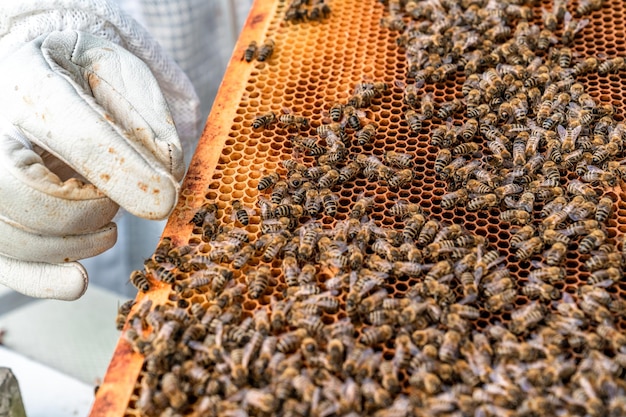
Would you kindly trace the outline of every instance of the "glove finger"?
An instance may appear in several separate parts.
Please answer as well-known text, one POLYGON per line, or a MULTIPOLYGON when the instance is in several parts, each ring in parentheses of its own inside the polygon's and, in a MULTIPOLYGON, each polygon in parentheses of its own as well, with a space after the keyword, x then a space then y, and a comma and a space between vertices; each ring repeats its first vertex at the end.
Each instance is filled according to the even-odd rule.
POLYGON ((24 261, 55 263, 69 262, 98 255, 110 248, 115 244, 117 237, 117 229, 115 223, 110 223, 96 231, 79 234, 60 236, 38 234, 12 222, 5 218, 0 218, 0 254, 24 261))
POLYGON ((94 186, 73 178, 63 181, 46 167, 39 155, 13 137, 20 132, 11 132, 10 127, 6 127, 0 135, 0 214, 18 224, 25 225, 31 230, 41 234, 62 235, 78 234, 102 228, 112 220, 118 210, 118 205, 103 194, 94 186))
MULTIPOLYGON (((177 180, 181 180, 184 173, 184 164, 180 163, 182 159, 182 151, 175 125, 166 102, 157 81, 145 63, 118 45, 85 33, 76 32, 75 44, 71 46, 71 62, 83 70, 79 73, 88 84, 90 93, 119 127, 123 128, 128 140, 135 142, 148 151, 162 163, 177 180)), ((41 47, 45 54, 48 50, 58 52, 58 42, 65 43, 67 36, 64 32, 52 32, 41 47)))
POLYGON ((18 292, 31 297, 63 300, 70 301, 80 298, 87 289, 88 281, 87 272, 81 264, 76 262, 56 264, 23 261, 0 255, 0 283, 18 292))
POLYGON ((178 180, 182 174, 182 153, 176 131, 157 83, 143 63, 119 46, 92 36, 74 31, 52 33, 29 42, 11 55, 10 66, 22 69, 14 73, 11 80, 4 82, 5 101, 19 104, 2 109, 6 118, 21 129, 28 138, 63 161, 125 209, 135 215, 151 219, 164 219, 173 209, 179 190, 178 180), (154 108, 153 112, 160 116, 159 121, 144 118, 134 104, 142 100, 154 108), (99 51, 101 56, 86 69, 72 60, 89 51, 94 56, 99 51), (101 71, 105 74, 118 73, 117 82, 122 86, 139 85, 125 90, 99 75, 101 71), (136 94, 130 102, 128 94, 136 94))

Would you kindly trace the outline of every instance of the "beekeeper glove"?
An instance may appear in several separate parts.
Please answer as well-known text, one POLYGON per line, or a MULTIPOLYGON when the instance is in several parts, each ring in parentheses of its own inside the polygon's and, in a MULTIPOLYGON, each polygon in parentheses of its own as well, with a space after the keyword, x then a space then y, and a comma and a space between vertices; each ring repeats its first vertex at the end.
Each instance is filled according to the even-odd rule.
MULTIPOLYGON (((150 219, 164 219, 174 207, 184 167, 179 136, 161 86, 172 89, 171 74, 160 84, 147 62, 116 43, 81 30, 67 29, 46 32, 20 43, 8 34, 0 40, 0 224, 0 283, 29 296, 70 300, 80 297, 86 289, 88 278, 85 270, 76 260, 96 255, 110 248, 116 241, 116 226, 111 221, 120 206, 132 214, 150 219)), ((186 104, 192 115, 198 105, 192 88, 186 98, 174 95, 169 101, 186 104)))

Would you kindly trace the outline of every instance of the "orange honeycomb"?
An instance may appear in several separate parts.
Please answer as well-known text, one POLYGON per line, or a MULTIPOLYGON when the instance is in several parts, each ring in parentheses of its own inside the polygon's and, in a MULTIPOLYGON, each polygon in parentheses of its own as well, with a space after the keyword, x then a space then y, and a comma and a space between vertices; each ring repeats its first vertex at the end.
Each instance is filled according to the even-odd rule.
MULTIPOLYGON (((329 3, 333 12, 326 19, 293 24, 282 20, 289 2, 256 2, 240 39, 185 183, 182 197, 164 233, 180 245, 204 245, 202 230, 188 223, 198 208, 208 201, 218 205, 217 222, 232 224, 231 209, 233 200, 240 200, 246 207, 257 207, 259 194, 269 198, 269 193, 257 189, 260 179, 276 170, 284 179, 288 172, 280 162, 296 156, 307 166, 315 164, 315 158, 296 150, 290 138, 295 134, 315 137, 318 126, 328 123, 330 108, 337 102, 346 103, 358 83, 381 81, 390 86, 389 91, 373 99, 371 105, 364 109, 366 118, 378 126, 372 143, 361 145, 351 136, 350 152, 383 157, 386 152, 393 151, 411 154, 418 169, 410 185, 394 189, 384 183, 366 180, 362 175, 338 188, 338 213, 334 216, 317 216, 325 228, 331 229, 348 217, 356 202, 364 195, 374 197, 374 208, 370 216, 378 225, 402 231, 404 222, 389 213, 399 199, 419 205, 427 217, 448 224, 459 224, 471 233, 485 238, 491 249, 498 249, 520 288, 527 283, 533 260, 543 259, 538 255, 520 262, 508 243, 518 227, 499 219, 501 208, 471 211, 461 205, 446 209, 441 208, 442 197, 449 192, 448 183, 438 178, 435 171, 435 160, 439 149, 431 144, 432 133, 442 123, 425 120, 418 134, 412 132, 405 119, 404 86, 407 71, 406 52, 395 44, 398 33, 381 27, 380 20, 387 14, 387 6, 376 1, 336 0, 329 3), (279 115, 290 113, 309 118, 310 128, 297 130, 275 123, 264 129, 253 129, 255 118, 269 112, 279 115), (241 57, 250 40, 255 39, 259 44, 268 37, 275 41, 274 53, 267 62, 242 62, 241 57)), ((146 370, 141 371, 141 361, 121 341, 91 415, 139 415, 135 407, 146 370), (122 363, 131 363, 135 373, 121 384, 117 375, 122 363)), ((589 14, 590 22, 576 37, 572 46, 576 60, 589 56, 613 57, 625 54, 624 24, 626 5, 620 0, 606 0, 602 9, 589 14)), ((622 102, 626 84, 622 73, 603 76, 593 73, 578 78, 590 95, 601 102, 614 104, 616 121, 624 121, 622 102)), ((246 316, 270 305, 273 297, 282 298, 287 287, 279 259, 268 262, 256 258, 250 262, 253 267, 266 264, 272 272, 268 290, 257 300, 244 294, 242 305, 246 316)), ((564 265, 567 271, 565 279, 554 284, 557 289, 577 297, 579 287, 587 283, 589 274, 584 265, 589 256, 580 254, 574 242, 569 246, 564 265)), ((607 223, 608 243, 617 244, 626 232, 626 193, 618 186, 603 192, 614 200, 613 215, 607 223)), ((169 286, 156 282, 156 291, 146 295, 157 303, 185 308, 194 303, 207 303, 207 298, 196 292, 176 292, 169 286)), ((455 98, 464 99, 461 88, 466 78, 459 73, 452 79, 424 85, 423 92, 432 94, 437 105, 455 98)), ((509 323, 513 309, 505 309, 495 314, 481 307, 480 316, 471 323, 479 330, 496 323, 509 323)), ((416 281, 408 279, 389 283, 386 288, 401 298, 416 281)), ((245 228, 253 242, 261 236, 261 218, 254 214, 245 228)), ((540 24, 542 9, 551 10, 553 0, 542 0, 533 7, 535 22, 540 24)), ((606 289, 616 298, 625 298, 626 284, 621 282, 606 289)), ((343 318, 345 313, 323 315, 324 324, 329 324, 343 318)), ((514 302, 516 310, 532 301, 519 294, 514 302)), ((393 359, 393 343, 383 347, 383 359, 393 359)), ((615 316, 616 328, 626 331, 626 319, 615 316)), ((332 271, 321 271, 317 279, 322 282, 332 278, 332 271)), ((246 282, 243 272, 234 271, 234 281, 246 282)), ((453 122, 457 126, 464 124, 464 117, 455 116, 453 122)), ((462 288, 453 288, 458 299, 462 298, 462 288)), ((580 3, 573 0, 568 8, 573 11, 580 3)), ((538 219, 541 206, 535 206, 534 216, 538 219)), ((579 352, 574 349, 569 353, 578 358, 579 352)), ((304 224, 310 219, 305 216, 300 221, 304 224)), ((401 376, 407 386, 408 375, 401 376)))

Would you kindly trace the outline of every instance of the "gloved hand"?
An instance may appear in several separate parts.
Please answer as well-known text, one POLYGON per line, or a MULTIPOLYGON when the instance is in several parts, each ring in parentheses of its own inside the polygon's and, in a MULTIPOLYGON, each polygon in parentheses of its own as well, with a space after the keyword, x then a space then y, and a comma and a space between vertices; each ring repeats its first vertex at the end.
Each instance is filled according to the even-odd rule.
POLYGON ((180 141, 165 98, 149 67, 140 59, 115 43, 78 30, 62 30, 43 34, 15 48, 0 60, 0 139, 0 283, 30 296, 71 300, 81 296, 87 287, 87 274, 77 260, 99 254, 112 246, 116 239, 116 226, 111 221, 120 206, 132 214, 150 219, 162 219, 168 216, 175 204, 184 166, 180 141))

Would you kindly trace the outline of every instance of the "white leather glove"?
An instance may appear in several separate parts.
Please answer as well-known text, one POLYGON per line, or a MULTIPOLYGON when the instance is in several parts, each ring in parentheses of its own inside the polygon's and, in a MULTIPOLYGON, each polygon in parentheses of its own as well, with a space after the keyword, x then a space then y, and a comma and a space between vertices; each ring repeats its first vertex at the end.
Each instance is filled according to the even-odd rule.
MULTIPOLYGON (((66 29, 45 33, 21 43, 0 41, 0 283, 29 296, 70 300, 80 297, 87 288, 87 273, 76 260, 96 255, 110 248, 116 241, 116 226, 111 221, 120 206, 135 215, 150 219, 162 219, 168 216, 175 204, 184 167, 181 143, 161 87, 168 82, 159 83, 147 63, 114 42, 79 30, 66 29)), ((197 104, 193 95, 187 103, 192 114, 197 104)))

